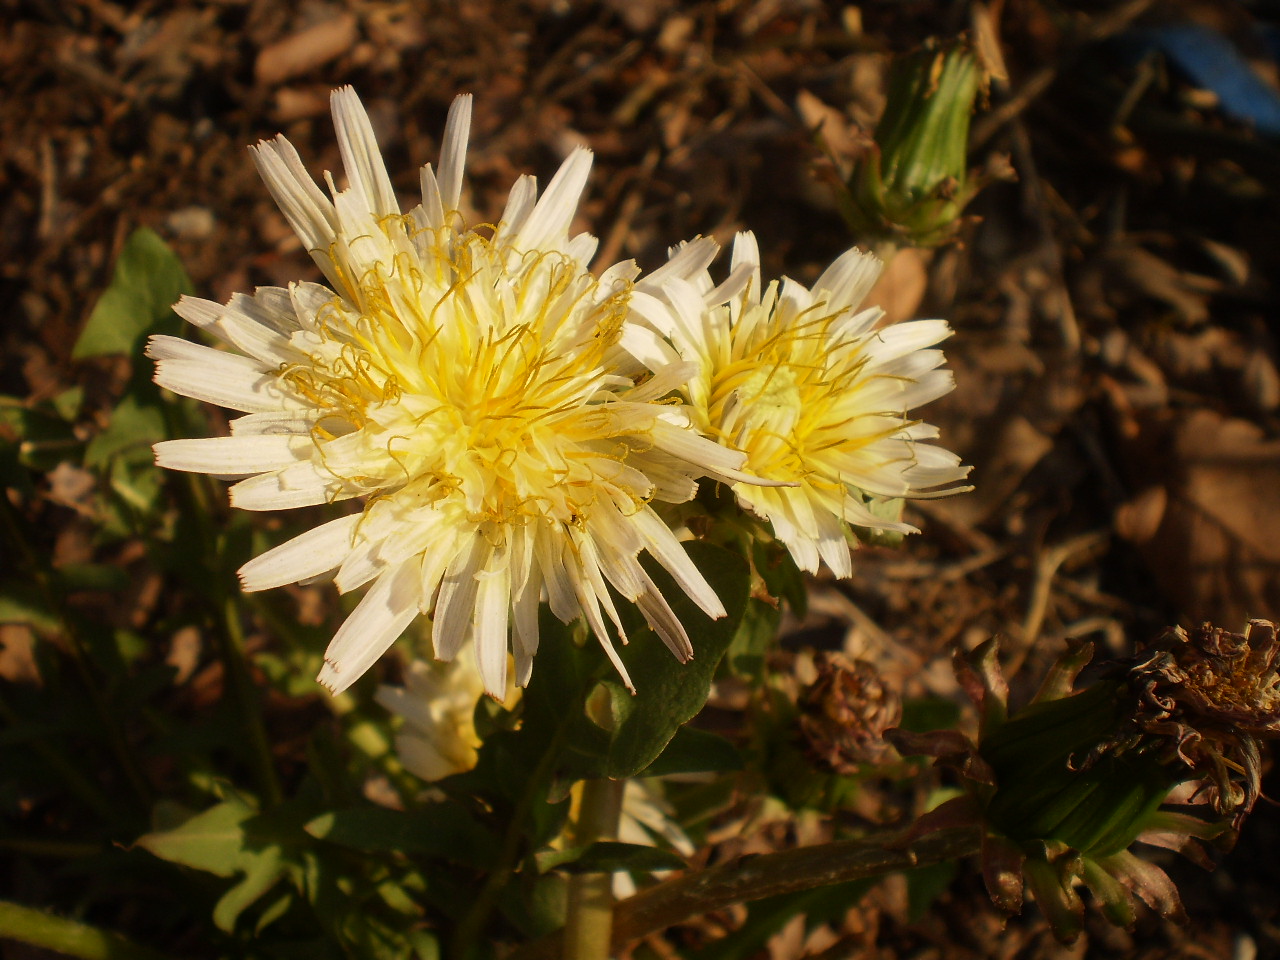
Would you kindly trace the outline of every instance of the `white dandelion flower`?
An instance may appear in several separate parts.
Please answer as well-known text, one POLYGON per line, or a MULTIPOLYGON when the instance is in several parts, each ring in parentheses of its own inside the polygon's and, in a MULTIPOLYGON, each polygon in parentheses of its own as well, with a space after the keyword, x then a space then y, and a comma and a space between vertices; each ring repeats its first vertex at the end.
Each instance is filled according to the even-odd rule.
POLYGON ((652 364, 695 362, 699 369, 684 388, 696 426, 708 437, 746 455, 748 473, 793 484, 786 486, 733 485, 739 504, 771 525, 800 568, 815 573, 822 560, 838 578, 852 574, 850 526, 911 533, 915 528, 874 508, 901 498, 937 496, 967 489, 953 486, 970 472, 953 453, 926 441, 937 437, 937 429, 911 418, 908 412, 952 390, 955 384, 940 350, 930 349, 952 332, 943 320, 921 320, 877 328, 883 310, 859 307, 883 268, 876 257, 853 248, 837 259, 809 289, 789 279, 762 286, 756 238, 747 232, 735 238, 730 278, 714 290, 709 275, 663 277, 661 296, 671 309, 646 315, 657 336, 631 335, 628 345, 639 360, 652 364))
POLYGON ((395 739, 395 752, 407 770, 428 783, 475 768, 482 742, 475 729, 474 716, 478 701, 485 693, 474 659, 473 647, 466 647, 453 662, 436 664, 414 659, 406 672, 404 686, 380 685, 375 694, 376 701, 389 711, 403 718, 403 724, 395 739))
POLYGON ((254 155, 267 187, 329 283, 300 282, 236 295, 225 305, 185 297, 175 308, 184 318, 230 344, 235 353, 158 335, 147 344, 161 387, 241 412, 228 437, 167 441, 156 446, 158 464, 172 469, 244 477, 230 489, 234 507, 273 510, 358 499, 363 510, 331 520, 256 558, 239 571, 245 590, 260 590, 334 573, 340 591, 372 585, 328 646, 319 681, 337 693, 361 676, 419 614, 430 615, 435 658, 450 661, 471 638, 485 690, 503 696, 510 647, 519 685, 527 683, 539 642, 538 609, 541 597, 564 622, 584 616, 626 681, 627 677, 609 639, 608 620, 625 640, 610 589, 635 605, 679 659, 692 655, 688 635, 637 558, 647 551, 709 617, 723 616, 722 604, 650 503, 690 499, 700 475, 740 482, 744 457, 696 434, 679 404, 660 403, 696 369, 678 360, 640 369, 622 347, 635 309, 659 317, 666 309, 653 294, 663 283, 693 279, 714 252, 714 243, 695 242, 645 282, 630 261, 606 269, 598 279, 586 270, 597 240, 568 232, 593 159, 585 148, 572 152, 539 198, 534 177, 519 178, 496 227, 464 228, 459 210, 471 97, 455 99, 447 119, 439 171, 422 168, 422 204, 402 214, 364 108, 350 87, 333 93, 333 114, 348 184, 340 190, 326 174, 330 197, 311 180, 294 148, 282 137, 258 144, 254 155))

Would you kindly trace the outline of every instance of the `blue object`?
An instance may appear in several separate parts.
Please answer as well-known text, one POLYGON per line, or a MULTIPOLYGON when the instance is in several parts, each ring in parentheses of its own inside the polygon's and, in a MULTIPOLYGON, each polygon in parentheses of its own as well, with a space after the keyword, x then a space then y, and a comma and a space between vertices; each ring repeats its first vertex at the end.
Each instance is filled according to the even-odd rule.
POLYGON ((1250 124, 1262 135, 1280 139, 1280 94, 1257 75, 1236 46, 1223 34, 1198 24, 1184 22, 1128 31, 1123 38, 1128 53, 1136 43, 1138 56, 1155 48, 1194 84, 1215 94, 1222 112, 1231 118, 1250 124))

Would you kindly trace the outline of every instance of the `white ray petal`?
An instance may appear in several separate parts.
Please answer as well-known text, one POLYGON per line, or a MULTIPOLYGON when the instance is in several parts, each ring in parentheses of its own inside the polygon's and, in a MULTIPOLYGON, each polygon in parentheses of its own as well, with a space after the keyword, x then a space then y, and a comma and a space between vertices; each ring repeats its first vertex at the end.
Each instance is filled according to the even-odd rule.
POLYGON ((579 147, 573 151, 561 166, 513 240, 519 250, 533 250, 559 246, 565 242, 567 233, 591 169, 593 157, 589 149, 579 147))
POLYGON ((414 562, 410 561, 382 575, 339 629, 326 650, 324 665, 316 678, 335 695, 342 692, 363 675, 400 635, 418 613, 417 597, 418 571, 414 562))
POLYGON ((286 468, 308 456, 313 446, 311 438, 283 435, 253 435, 160 441, 154 444, 157 466, 181 471, 229 476, 239 475, 243 476, 286 468))
POLYGON ((378 217, 399 215, 400 209, 365 108, 352 87, 346 86, 331 93, 331 109, 341 155, 350 184, 363 196, 366 208, 378 217))
POLYGON ((307 172, 297 152, 282 135, 273 141, 261 141, 252 151, 258 171, 284 216, 309 253, 331 281, 335 280, 326 253, 337 232, 336 210, 307 172))
POLYGON ((261 363, 249 358, 206 347, 177 338, 157 335, 148 340, 146 355, 157 361, 154 380, 158 385, 181 395, 243 412, 265 412, 301 409, 301 404, 282 392, 275 373, 266 371, 261 363))
POLYGON ((714 590, 689 557, 670 529, 651 508, 646 506, 630 518, 644 539, 648 551, 671 575, 686 594, 712 619, 726 616, 725 608, 714 590))
POLYGON ((869 293, 884 268, 883 262, 873 254, 852 247, 835 260, 820 276, 812 288, 815 299, 826 299, 831 310, 856 309, 869 293))
POLYGON ((436 658, 447 661, 452 659, 471 634, 478 586, 477 574, 482 570, 490 548, 477 533, 466 546, 456 554, 441 582, 432 630, 433 646, 436 658))
POLYGON ((252 413, 230 420, 229 425, 233 436, 288 435, 310 435, 315 423, 313 416, 309 412, 292 410, 252 413))
POLYGON ((636 285, 637 290, 654 295, 659 295, 667 282, 673 278, 691 279, 707 269, 719 251, 719 245, 714 239, 707 237, 700 237, 674 248, 667 262, 638 281, 636 285))
POLYGON ((446 215, 459 208, 464 174, 466 154, 470 131, 472 111, 472 94, 461 94, 454 99, 448 112, 441 148, 439 174, 439 185, 441 201, 446 215))
POLYGON ((230 488, 231 505, 241 509, 260 511, 310 506, 345 497, 338 496, 338 484, 328 472, 320 472, 312 462, 304 461, 276 472, 264 474, 241 481, 230 488))
POLYGON ((495 553, 487 569, 477 575, 478 586, 475 603, 475 649, 480 672, 487 694, 501 701, 506 695, 507 658, 511 596, 511 577, 506 555, 495 553))
POLYGON ((353 514, 320 525, 258 556, 241 567, 238 573, 243 589, 248 593, 272 588, 322 575, 338 567, 352 548, 352 537, 361 518, 361 514, 353 514))

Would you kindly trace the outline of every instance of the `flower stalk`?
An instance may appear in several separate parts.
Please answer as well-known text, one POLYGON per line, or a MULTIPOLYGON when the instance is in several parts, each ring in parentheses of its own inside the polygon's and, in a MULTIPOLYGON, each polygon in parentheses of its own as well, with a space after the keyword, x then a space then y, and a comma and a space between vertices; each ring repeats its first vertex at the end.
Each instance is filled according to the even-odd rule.
MULTIPOLYGON (((579 873, 570 879, 566 924, 564 930, 564 960, 608 960, 611 954, 613 915, 613 879, 611 873, 579 873)), ((584 847, 594 842, 616 840, 626 780, 602 779, 585 780, 573 833, 573 843, 584 847)))

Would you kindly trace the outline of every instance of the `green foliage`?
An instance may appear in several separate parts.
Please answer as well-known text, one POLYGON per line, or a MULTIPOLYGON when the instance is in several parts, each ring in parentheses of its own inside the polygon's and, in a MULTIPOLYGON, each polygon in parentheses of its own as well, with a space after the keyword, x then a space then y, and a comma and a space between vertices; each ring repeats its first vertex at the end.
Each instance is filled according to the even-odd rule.
POLYGON ((176 332, 179 322, 171 307, 181 295, 193 293, 192 285, 181 262, 158 234, 144 227, 134 231, 127 240, 115 267, 112 281, 95 306, 73 350, 73 359, 116 354, 139 355, 144 337, 159 332, 176 332))
POLYGON ((306 823, 304 830, 318 839, 360 851, 382 853, 397 852, 435 857, 480 868, 488 868, 495 861, 498 851, 494 836, 459 803, 448 801, 429 803, 410 813, 372 806, 327 812, 306 823))
POLYGON ((692 661, 681 665, 655 637, 640 637, 621 653, 637 691, 631 696, 617 681, 605 681, 610 690, 613 727, 605 774, 615 779, 637 775, 656 760, 681 726, 694 717, 706 702, 717 666, 735 635, 747 599, 748 573, 745 563, 731 553, 706 544, 689 544, 689 555, 716 590, 730 616, 715 620, 708 619, 662 571, 653 571, 657 585, 689 632, 695 649, 692 661))
POLYGON ((225 878, 237 877, 239 881, 220 898, 213 911, 214 924, 224 932, 232 931, 240 914, 277 884, 285 870, 281 845, 254 834, 247 827, 259 812, 245 800, 234 796, 171 830, 146 834, 137 841, 138 845, 163 859, 225 878))
POLYGON ((637 776, 658 777, 684 773, 721 772, 740 770, 743 766, 743 758, 732 742, 721 736, 689 726, 681 726, 659 756, 637 776))

